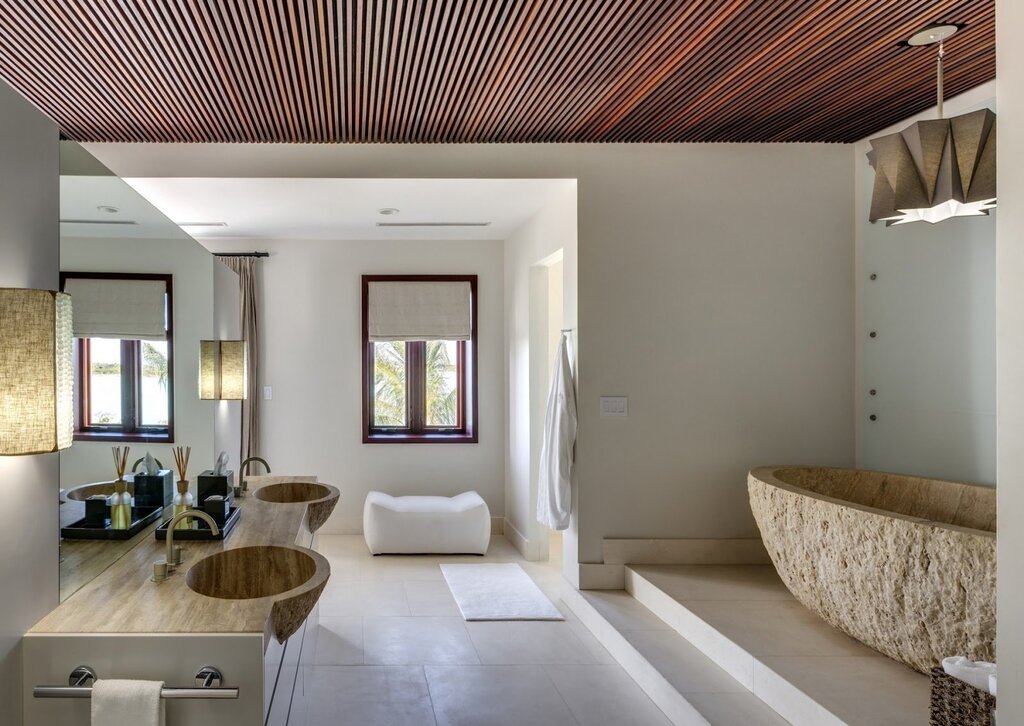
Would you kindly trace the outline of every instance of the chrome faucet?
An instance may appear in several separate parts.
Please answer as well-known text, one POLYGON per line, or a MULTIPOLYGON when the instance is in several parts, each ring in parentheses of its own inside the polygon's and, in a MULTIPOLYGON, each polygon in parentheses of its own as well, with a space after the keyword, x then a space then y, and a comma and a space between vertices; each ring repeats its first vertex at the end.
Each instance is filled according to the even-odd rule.
POLYGON ((175 525, 181 521, 190 518, 196 518, 201 519, 209 525, 213 535, 218 535, 220 531, 214 519, 204 511, 192 509, 183 511, 172 517, 167 526, 166 549, 165 560, 154 563, 153 581, 160 582, 168 578, 174 567, 181 564, 180 546, 175 552, 174 537, 175 525))

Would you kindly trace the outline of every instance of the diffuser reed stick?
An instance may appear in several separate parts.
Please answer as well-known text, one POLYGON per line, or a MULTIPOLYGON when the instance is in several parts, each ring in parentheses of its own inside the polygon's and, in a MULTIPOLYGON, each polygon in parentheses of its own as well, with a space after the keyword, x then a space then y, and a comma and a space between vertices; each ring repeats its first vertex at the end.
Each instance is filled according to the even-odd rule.
MULTIPOLYGON (((194 499, 188 488, 187 472, 191 453, 191 447, 175 446, 172 451, 179 476, 177 484, 177 492, 173 500, 173 514, 175 515, 193 508, 194 499)), ((186 519, 175 524, 175 529, 191 529, 192 522, 186 519)))
POLYGON ((191 451, 191 447, 175 446, 172 453, 174 457, 176 466, 179 476, 179 480, 187 480, 187 472, 191 451))

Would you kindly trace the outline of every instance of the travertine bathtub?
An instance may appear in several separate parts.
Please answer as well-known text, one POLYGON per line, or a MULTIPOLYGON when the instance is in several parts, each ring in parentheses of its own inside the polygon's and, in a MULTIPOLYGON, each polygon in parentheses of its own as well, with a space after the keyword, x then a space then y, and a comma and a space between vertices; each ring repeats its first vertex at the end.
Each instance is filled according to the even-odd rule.
POLYGON ((972 659, 995 661, 996 513, 995 488, 870 471, 803 467, 760 467, 749 472, 748 485, 751 506, 766 547, 782 580, 802 604, 861 642, 924 673, 948 655, 965 655, 972 659))

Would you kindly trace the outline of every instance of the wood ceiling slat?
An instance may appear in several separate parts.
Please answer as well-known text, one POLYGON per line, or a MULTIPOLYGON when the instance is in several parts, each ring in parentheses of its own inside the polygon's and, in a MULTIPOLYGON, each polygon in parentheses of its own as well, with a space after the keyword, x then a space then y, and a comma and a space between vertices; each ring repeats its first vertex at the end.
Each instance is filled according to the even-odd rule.
POLYGON ((43 110, 68 136, 82 141, 231 142, 530 142, 849 141, 864 137, 933 105, 934 52, 896 46, 913 31, 938 20, 966 25, 947 45, 946 88, 950 96, 994 78, 994 0, 905 0, 901 2, 797 0, 614 0, 388 0, 137 0, 9 0, 0 16, 0 76, 43 110))

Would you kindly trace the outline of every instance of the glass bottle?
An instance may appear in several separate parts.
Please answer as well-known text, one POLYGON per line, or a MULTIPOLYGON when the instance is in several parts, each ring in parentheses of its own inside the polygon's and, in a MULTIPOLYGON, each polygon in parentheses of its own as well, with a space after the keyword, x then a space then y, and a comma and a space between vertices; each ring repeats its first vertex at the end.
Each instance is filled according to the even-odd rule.
POLYGON ((132 522, 131 501, 131 496, 127 491, 127 482, 123 479, 119 479, 114 482, 115 493, 110 496, 111 529, 120 530, 126 530, 130 528, 132 522))
MULTIPOLYGON (((179 513, 193 509, 194 499, 193 495, 189 491, 189 484, 188 480, 179 480, 177 483, 177 492, 173 499, 173 515, 178 515, 179 513)), ((192 526, 192 519, 184 519, 175 525, 175 529, 190 529, 192 526)))

